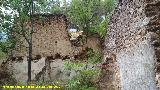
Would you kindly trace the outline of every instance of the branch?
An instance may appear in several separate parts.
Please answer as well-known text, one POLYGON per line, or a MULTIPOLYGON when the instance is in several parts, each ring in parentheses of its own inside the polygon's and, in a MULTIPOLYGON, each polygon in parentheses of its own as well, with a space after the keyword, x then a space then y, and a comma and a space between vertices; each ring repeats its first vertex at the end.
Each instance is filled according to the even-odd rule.
POLYGON ((22 30, 22 34, 21 34, 25 39, 27 42, 28 43, 30 43, 28 38, 27 37, 25 33, 24 29, 23 25, 24 26, 22 22, 21 24, 22 30))
MULTIPOLYGON (((32 35, 34 33, 33 30, 34 32, 33 25, 33 20, 32 16, 34 12, 33 5, 33 0, 31 0, 31 6, 30 15, 31 25, 31 29, 32 27, 30 35, 32 35)), ((31 36, 31 37, 32 37, 33 36, 31 36)))
POLYGON ((26 36, 24 32, 22 32, 23 37, 24 37, 28 44, 29 43, 30 43, 28 38, 26 36))
POLYGON ((29 12, 31 6, 33 1, 31 0, 29 1, 29 5, 27 5, 27 0, 26 0, 25 4, 26 12, 29 12))

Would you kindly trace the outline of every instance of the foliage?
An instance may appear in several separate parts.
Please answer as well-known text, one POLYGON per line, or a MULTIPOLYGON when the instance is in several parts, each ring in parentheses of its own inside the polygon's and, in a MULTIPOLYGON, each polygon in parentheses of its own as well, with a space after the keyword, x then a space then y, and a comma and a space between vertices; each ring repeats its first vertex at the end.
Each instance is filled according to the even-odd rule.
POLYGON ((78 63, 74 62, 76 63, 69 61, 65 61, 64 65, 64 69, 67 70, 75 70, 75 71, 79 70, 86 65, 85 63, 81 62, 78 63))
POLYGON ((62 13, 63 10, 61 6, 60 8, 60 5, 61 1, 59 0, 37 0, 39 1, 35 1, 35 12, 38 13, 62 13))
POLYGON ((101 5, 102 3, 101 7, 102 9, 100 10, 104 10, 102 12, 109 15, 114 9, 116 4, 117 0, 102 0, 101 5))
POLYGON ((110 19, 106 17, 111 13, 114 8, 115 4, 116 1, 114 0, 72 0, 69 10, 67 14, 69 18, 72 22, 73 23, 79 26, 79 28, 85 32, 86 33, 90 32, 97 33, 103 38, 105 36, 107 25, 109 20, 110 19), (105 20, 101 20, 102 18, 100 17, 105 16, 106 18, 105 20))
POLYGON ((65 61, 65 70, 73 70, 77 72, 77 75, 67 82, 65 86, 65 89, 70 90, 97 90, 97 88, 95 84, 96 80, 99 76, 100 72, 100 69, 98 68, 92 69, 94 68, 90 69, 86 67, 90 64, 91 65, 97 64, 95 63, 100 63, 102 59, 102 54, 99 52, 94 53, 92 49, 89 48, 87 53, 88 59, 88 63, 80 62, 76 63, 78 62, 65 61))
POLYGON ((97 28, 96 32, 102 37, 100 38, 104 38, 106 36, 107 30, 106 32, 108 25, 109 19, 107 17, 105 20, 101 22, 97 28))
MULTIPOLYGON (((6 13, 4 10, 1 14, 2 17, 0 18, 1 20, 0 31, 1 35, 3 32, 3 35, 0 42, 1 46, 1 48, 0 46, 2 52, 8 55, 12 54, 11 53, 11 50, 15 48, 15 45, 18 40, 17 41, 17 37, 16 39, 14 35, 13 37, 13 33, 14 29, 13 30, 15 20, 18 19, 20 19, 16 21, 19 21, 21 23, 27 22, 25 21, 29 19, 28 18, 29 6, 28 6, 30 2, 30 0, 3 0, 1 4, 3 5, 0 7, 6 10, 6 13)), ((14 30, 17 32, 20 32, 19 29, 14 30)))
POLYGON ((12 53, 11 49, 12 51, 13 49, 13 44, 11 42, 7 41, 3 42, 0 42, 0 60, 3 59, 5 59, 9 57, 12 53))
POLYGON ((93 15, 92 11, 93 7, 92 9, 93 5, 93 2, 89 1, 88 2, 85 0, 72 0, 71 5, 69 10, 68 15, 70 19, 74 24, 79 25, 80 28, 85 29, 83 28, 88 27, 89 24, 88 21, 91 20, 93 15))
POLYGON ((100 70, 96 69, 97 70, 83 69, 79 71, 79 74, 74 77, 66 83, 65 88, 65 89, 70 90, 97 90, 95 83, 96 79, 95 81, 95 78, 99 78, 98 77, 100 70))
POLYGON ((100 63, 102 60, 102 56, 103 56, 101 52, 99 51, 94 52, 93 49, 88 49, 87 54, 88 58, 88 62, 92 64, 100 63))
POLYGON ((32 51, 32 38, 33 30, 34 30, 33 27, 33 21, 32 16, 34 13, 34 1, 32 0, 5 0, 7 1, 3 1, 2 8, 7 8, 9 7, 12 11, 16 11, 16 13, 18 13, 11 17, 14 19, 6 20, 5 19, 4 17, 4 20, 6 21, 3 22, 8 21, 14 21, 11 23, 7 25, 11 28, 10 29, 6 28, 2 30, 4 31, 1 32, 5 32, 7 29, 7 36, 9 37, 8 40, 13 40, 14 38, 12 37, 16 37, 17 40, 17 36, 21 36, 20 35, 23 37, 20 37, 21 39, 24 38, 28 45, 28 52, 29 50, 28 55, 28 81, 31 81, 31 67, 32 51), (25 25, 26 23, 30 22, 31 22, 31 27, 32 29, 30 30, 27 29, 25 25))
POLYGON ((103 38, 106 36, 107 30, 109 19, 110 18, 105 18, 102 22, 95 26, 93 26, 87 31, 91 33, 95 33, 99 34, 100 37, 103 38))
POLYGON ((74 62, 67 60, 65 61, 64 65, 64 69, 67 70, 73 70, 77 71, 83 69, 83 67, 84 67, 88 64, 86 63, 90 64, 94 64, 101 63, 103 55, 100 51, 94 52, 92 48, 91 50, 90 47, 87 51, 87 55, 88 59, 87 62, 82 62, 83 60, 78 62, 74 62))
MULTIPOLYGON (((15 44, 15 40, 12 40, 10 36, 9 38, 8 35, 9 35, 11 30, 12 30, 12 26, 13 20, 12 16, 13 12, 7 13, 3 11, 1 11, 0 10, 0 51, 1 55, 0 53, 0 59, 3 59, 8 57, 11 53, 11 49, 13 49, 15 44)), ((1 10, 2 10, 2 7, 3 6, 3 8, 5 8, 8 12, 10 9, 10 8, 6 6, 4 6, 2 5, 1 8, 0 6, 1 10)), ((3 2, 5 2, 6 1, 2 1, 1 4, 7 4, 3 2)))

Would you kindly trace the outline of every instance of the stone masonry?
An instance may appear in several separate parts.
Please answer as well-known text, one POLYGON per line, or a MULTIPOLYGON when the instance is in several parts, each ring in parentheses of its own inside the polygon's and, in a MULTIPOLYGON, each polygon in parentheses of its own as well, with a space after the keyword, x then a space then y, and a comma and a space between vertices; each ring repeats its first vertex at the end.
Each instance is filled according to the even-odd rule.
POLYGON ((102 90, 120 90, 118 89, 125 90, 157 90, 156 86, 156 82, 155 80, 157 77, 157 85, 159 85, 160 81, 159 76, 158 78, 159 70, 160 46, 160 0, 119 0, 119 2, 111 18, 110 19, 109 25, 108 32, 105 42, 105 48, 104 63, 106 63, 108 67, 105 70, 109 72, 103 72, 103 79, 99 82, 103 82, 100 85, 102 90), (157 64, 159 66, 154 66, 157 64), (157 71, 157 75, 156 77, 156 73, 157 71))

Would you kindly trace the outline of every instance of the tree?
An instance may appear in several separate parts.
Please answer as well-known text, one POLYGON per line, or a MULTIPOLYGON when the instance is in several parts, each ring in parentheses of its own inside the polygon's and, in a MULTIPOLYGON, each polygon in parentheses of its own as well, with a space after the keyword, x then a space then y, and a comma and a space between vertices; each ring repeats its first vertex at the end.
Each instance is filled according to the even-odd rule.
MULTIPOLYGON (((87 36, 89 31, 90 32, 99 33, 100 31, 104 32, 103 30, 105 29, 100 30, 98 29, 99 27, 102 23, 101 17, 102 18, 104 15, 106 21, 104 22, 108 22, 107 14, 108 15, 109 15, 113 9, 115 4, 115 0, 72 0, 68 13, 69 18, 72 22, 73 23, 79 26, 80 30, 83 30, 86 34, 87 36)), ((106 24, 107 26, 107 23, 106 24)))
MULTIPOLYGON (((2 6, 5 6, 2 8, 9 8, 13 11, 16 11, 16 13, 14 17, 12 16, 12 20, 11 17, 9 20, 5 20, 7 17, 4 18, 5 21, 12 21, 12 23, 7 24, 6 26, 5 23, 3 27, 4 29, 2 30, 1 31, 6 33, 8 38, 7 40, 13 40, 13 37, 15 37, 15 35, 19 35, 19 36, 23 36, 28 44, 28 82, 32 81, 31 80, 31 68, 32 52, 32 35, 34 30, 33 21, 33 17, 32 17, 34 13, 34 1, 32 0, 7 0, 3 2, 2 1, 2 6), (32 28, 31 30, 27 30, 25 27, 25 25, 27 22, 31 22, 31 28, 32 28), (7 26, 8 25, 8 27, 10 27, 8 30, 7 26), (19 25, 16 27, 14 26, 19 25)), ((14 14, 10 14, 12 15, 14 14)), ((17 36, 16 37, 17 40, 17 36)))
MULTIPOLYGON (((7 11, 6 13, 0 12, 1 17, 2 16, 0 20, 1 22, 1 30, 0 30, 1 35, 4 33, 6 35, 7 39, 5 39, 5 42, 1 42, 0 44, 1 46, 1 50, 3 53, 7 53, 12 52, 16 45, 21 43, 21 39, 24 38, 25 42, 27 42, 28 54, 28 82, 32 81, 31 80, 31 68, 32 50, 32 34, 34 33, 33 18, 34 20, 33 15, 35 13, 57 13, 61 12, 60 3, 60 1, 58 0, 41 0, 37 1, 33 0, 6 0, 1 2, 0 1, 1 6, 0 9, 4 9, 7 11), (28 29, 27 30, 26 25, 30 23, 31 25, 31 30, 28 29), (6 45, 10 45, 5 47, 6 43, 11 43, 6 45), (11 13, 8 12, 10 9, 11 13)), ((4 37, 4 36, 5 35, 1 36, 4 37)))
POLYGON ((17 10, 19 14, 19 18, 20 22, 17 23, 20 23, 21 29, 16 30, 16 32, 24 37, 28 44, 28 82, 32 81, 31 80, 31 67, 32 53, 32 37, 34 30, 33 21, 33 17, 32 17, 34 13, 34 5, 33 7, 34 3, 33 0, 26 1, 26 0, 24 2, 23 0, 21 5, 24 5, 24 9, 23 7, 21 11, 20 8, 17 8, 17 10), (26 30, 24 25, 27 21, 28 23, 28 20, 30 20, 29 22, 31 22, 31 30, 26 30))
POLYGON ((34 4, 35 9, 35 13, 63 13, 63 8, 60 6, 61 2, 60 0, 38 0, 40 1, 35 1, 35 6, 34 4))
MULTIPOLYGON (((32 28, 30 33, 29 34, 30 38, 28 39, 29 51, 28 64, 28 82, 32 81, 31 80, 31 67, 32 53, 32 37, 34 29, 33 22, 33 17, 32 17, 34 13, 33 2, 33 0, 31 0, 31 5, 30 14, 31 28, 32 28)), ((27 40, 27 39, 26 38, 26 40, 27 40)))
POLYGON ((0 47, 1 45, 0 50, 0 52, 5 55, 5 59, 6 58, 12 54, 12 50, 10 49, 13 49, 15 44, 15 40, 11 40, 11 37, 8 37, 9 34, 12 28, 13 19, 13 15, 12 17, 14 11, 11 12, 11 10, 10 12, 11 8, 7 6, 8 1, 7 3, 7 1, 2 1, 4 2, 0 2, 0 38, 1 36, 0 41, 0 47), (6 11, 3 10, 5 9, 6 11))

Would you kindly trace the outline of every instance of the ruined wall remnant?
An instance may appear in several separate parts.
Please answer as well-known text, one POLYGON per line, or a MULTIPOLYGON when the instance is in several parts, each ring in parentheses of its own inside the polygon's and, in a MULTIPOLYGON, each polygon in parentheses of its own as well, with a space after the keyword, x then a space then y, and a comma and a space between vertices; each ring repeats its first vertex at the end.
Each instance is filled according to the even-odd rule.
POLYGON ((114 66, 108 71, 112 72, 109 75, 102 79, 107 82, 101 82, 103 83, 99 85, 102 87, 102 90, 110 90, 110 89, 112 85, 112 90, 116 90, 120 89, 125 90, 156 90, 155 73, 155 67, 156 61, 160 62, 159 61, 160 50, 159 52, 160 44, 160 11, 160 0, 118 0, 120 1, 116 8, 112 17, 111 17, 108 30, 108 34, 105 41, 105 48, 104 63, 109 62, 109 60, 112 60, 112 63, 107 63, 108 67, 114 66), (114 53, 115 57, 115 61, 112 56, 114 53))
MULTIPOLYGON (((33 42, 33 56, 32 54, 33 59, 37 58, 37 56, 43 57, 47 57, 47 56, 55 58, 57 54, 61 56, 62 57, 69 56, 73 56, 82 53, 85 49, 86 47, 90 47, 93 49, 100 49, 101 52, 101 43, 98 43, 101 41, 100 37, 94 36, 90 37, 87 41, 89 41, 83 45, 81 43, 77 43, 81 41, 79 39, 78 42, 75 43, 80 45, 74 45, 72 42, 72 38, 74 37, 71 37, 69 32, 68 31, 69 21, 67 20, 65 15, 61 14, 35 14, 34 16, 33 14, 34 24, 34 30, 32 44, 33 42), (90 44, 90 42, 94 42, 95 45, 90 44)), ((14 51, 14 57, 19 57, 28 56, 27 50, 28 45, 25 41, 25 40, 22 35, 19 42, 17 45, 17 47, 16 51, 14 51), (22 47, 18 47, 19 45, 22 47), (21 45, 20 43, 21 41, 21 45)), ((26 28, 27 30, 31 30, 31 23, 29 22, 27 23, 26 24, 26 28)), ((77 33, 76 35, 78 35, 78 33, 79 32, 74 32, 77 33)), ((76 39, 78 36, 74 39, 76 40, 76 39)), ((82 33, 81 31, 80 36, 82 33)))
MULTIPOLYGON (((65 71, 64 68, 64 61, 60 59, 57 59, 51 62, 47 60, 47 59, 43 57, 43 58, 40 59, 36 62, 32 61, 31 68, 32 66, 31 70, 32 78, 31 77, 32 81, 38 82, 36 83, 43 81, 43 82, 47 82, 52 81, 54 84, 56 81, 57 80, 67 80, 71 78, 75 75, 74 72, 69 73, 72 75, 69 75, 65 74, 69 72, 70 71, 65 71)), ((19 62, 20 61, 8 61, 4 64, 1 65, 0 70, 1 71, 0 74, 1 78, 0 76, 0 85, 5 84, 3 83, 8 81, 8 83, 9 83, 13 82, 14 83, 17 82, 25 85, 27 81, 28 77, 28 64, 26 56, 25 58, 24 56, 23 61, 19 62), (14 82, 12 81, 10 82, 9 80, 14 80, 14 82), (1 75, 5 75, 6 76, 1 76, 1 75)))
MULTIPOLYGON (((77 40, 78 36, 74 35, 76 36, 73 40, 71 36, 69 36, 68 28, 68 24, 69 24, 65 16, 66 15, 58 14, 35 14, 37 15, 33 15, 34 23, 33 44, 33 51, 31 67, 31 71, 32 77, 31 79, 37 82, 40 81, 50 81, 54 82, 57 80, 64 80, 71 79, 74 75, 75 77, 75 71, 64 71, 64 64, 65 60, 85 60, 87 56, 87 49, 89 48, 93 49, 94 52, 100 51, 101 52, 102 50, 101 39, 98 35, 91 36, 87 38, 87 43, 83 44, 81 42, 81 38, 77 40), (70 74, 68 76, 67 72, 68 73, 70 74)), ((27 49, 28 45, 23 37, 20 37, 15 50, 13 53, 15 55, 5 62, 4 66, 6 66, 8 72, 12 73, 12 76, 16 81, 21 82, 25 84, 28 78, 27 74, 28 72, 28 63, 27 59, 28 53, 27 49)), ((26 22, 25 25, 27 30, 31 30, 31 23, 26 22)), ((80 35, 82 34, 81 32, 80 35)))
MULTIPOLYGON (((47 56, 53 56, 57 53, 63 56, 63 55, 67 55, 72 54, 71 51, 72 51, 71 44, 69 40, 69 38, 67 30, 67 21, 65 15, 59 14, 40 14, 36 15, 33 15, 34 19, 34 25, 33 42, 32 40, 33 46, 33 56, 35 57, 36 55, 47 56), (39 18, 42 17, 42 20, 39 18)), ((15 56, 28 56, 25 54, 27 54, 25 50, 24 53, 21 53, 21 51, 17 51, 15 56)), ((29 26, 31 26, 29 22, 27 25, 27 27, 30 31, 31 27, 29 26)), ((26 45, 27 47, 27 44, 26 45)))

